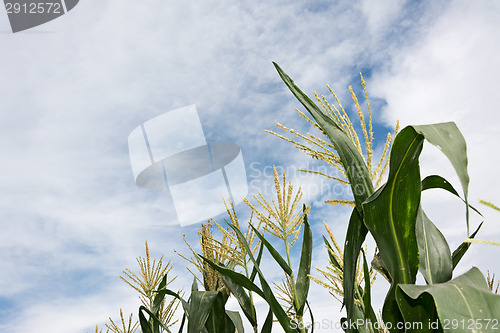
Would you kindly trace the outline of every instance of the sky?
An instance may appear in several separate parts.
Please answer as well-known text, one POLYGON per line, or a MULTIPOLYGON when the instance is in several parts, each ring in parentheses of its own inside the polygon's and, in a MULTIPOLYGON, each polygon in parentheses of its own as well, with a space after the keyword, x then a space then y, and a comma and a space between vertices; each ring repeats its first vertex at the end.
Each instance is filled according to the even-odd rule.
MULTIPOLYGON (((304 177, 296 169, 316 166, 302 153, 263 130, 276 130, 275 121, 304 132, 312 130, 293 110, 301 107, 282 83, 271 62, 276 61, 306 93, 327 94, 326 84, 330 84, 345 104, 350 107, 348 85, 352 85, 363 103, 359 72, 365 77, 373 113, 377 153, 397 120, 405 125, 455 121, 468 143, 471 203, 477 206, 480 198, 500 205, 498 165, 499 122, 500 88, 500 3, 496 1, 251 1, 184 1, 154 0, 137 2, 85 0, 60 18, 21 33, 12 34, 6 12, 0 9, 0 287, 0 332, 91 332, 111 318, 119 319, 119 309, 137 316, 138 296, 118 278, 124 268, 136 269, 135 257, 144 256, 144 244, 147 239, 152 255, 170 260, 178 277, 173 288, 189 288, 191 280, 184 261, 173 252, 189 253, 182 236, 195 244, 199 225, 179 227, 172 201, 163 191, 142 189, 135 184, 129 157, 128 135, 145 122, 168 111, 195 104, 207 142, 230 142, 239 145, 245 164, 251 198, 259 191, 267 194, 272 183, 271 166, 285 171, 296 186, 303 185, 304 201, 312 206, 311 217, 314 238, 313 267, 325 267, 327 255, 321 243, 324 219, 341 242, 346 229, 349 210, 324 204, 325 200, 334 198, 334 189, 316 177, 304 177)), ((452 250, 467 237, 462 202, 437 190, 423 195, 423 208, 448 239, 452 250)), ((482 271, 500 272, 500 247, 475 244, 454 273, 460 274, 477 265, 482 271)), ((421 159, 421 175, 439 173, 460 188, 451 166, 436 148, 426 144, 421 159)), ((341 318, 340 304, 315 285, 311 291, 311 304, 317 320, 341 318)), ((471 228, 485 220, 479 239, 500 240, 500 215, 483 205, 484 219, 471 215, 471 228)), ((381 306, 387 285, 379 277, 374 302, 381 306)), ((280 277, 279 270, 269 261, 265 261, 270 280, 280 277)), ((236 206, 243 219, 248 216, 248 209, 236 206)), ((266 307, 259 303, 258 310, 265 316, 266 307)), ((339 330, 322 327, 323 332, 339 330)), ((352 119, 355 111, 348 107, 352 119)), ((222 222, 223 215, 213 217, 222 222)))

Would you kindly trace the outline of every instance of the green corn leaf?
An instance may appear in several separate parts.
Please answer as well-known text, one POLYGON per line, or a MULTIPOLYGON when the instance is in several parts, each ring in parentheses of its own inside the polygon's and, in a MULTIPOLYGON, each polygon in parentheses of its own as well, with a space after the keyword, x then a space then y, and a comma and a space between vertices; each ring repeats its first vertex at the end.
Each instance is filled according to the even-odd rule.
POLYGON ((390 168, 387 183, 376 191, 363 205, 365 224, 375 239, 382 259, 392 279, 392 285, 384 304, 383 313, 384 321, 394 323, 401 319, 395 297, 395 286, 401 283, 406 284, 415 283, 419 264, 419 254, 415 229, 418 209, 420 205, 421 184, 418 158, 422 149, 424 137, 410 127, 406 127, 396 136, 390 156, 390 168))
MULTIPOLYGON (((344 304, 345 304, 348 316, 348 320, 355 321, 357 318, 354 313, 355 309, 355 305, 354 301, 355 297, 356 279, 356 274, 358 257, 367 233, 367 229, 358 210, 355 207, 352 211, 348 226, 344 250, 343 282, 344 296, 344 304)), ((351 331, 349 327, 348 332, 351 331)))
POLYGON ((157 315, 151 312, 150 310, 143 306, 140 306, 139 311, 139 320, 141 327, 142 332, 145 333, 159 333, 159 329, 160 325, 167 333, 171 333, 167 326, 164 325, 157 316, 157 315), (153 320, 153 325, 154 329, 152 330, 150 325, 148 321, 145 317, 143 312, 145 312, 149 314, 150 318, 154 319, 153 320))
POLYGON ((328 137, 334 146, 340 158, 353 192, 357 208, 360 213, 362 212, 362 204, 367 197, 373 192, 373 185, 369 175, 369 172, 363 159, 359 152, 353 143, 343 130, 330 118, 321 111, 318 107, 293 81, 274 61, 273 63, 281 78, 292 93, 305 108, 328 137))
MULTIPOLYGON (((310 284, 310 280, 309 276, 311 268, 312 252, 313 243, 312 236, 312 232, 309 224, 307 214, 304 217, 304 230, 302 246, 302 250, 298 274, 297 273, 296 287, 298 303, 299 308, 297 309, 297 313, 299 316, 303 316, 304 311, 310 284)), ((304 204, 303 210, 305 211, 306 208, 304 204)))
POLYGON ((260 268, 249 247, 244 235, 242 233, 238 228, 232 225, 228 225, 233 229, 241 243, 244 247, 250 259, 253 263, 259 277, 260 283, 262 288, 263 298, 265 299, 274 315, 279 322, 283 329, 286 333, 299 332, 295 329, 292 329, 290 319, 277 300, 274 295, 260 268))
POLYGON ((246 277, 242 274, 226 268, 216 264, 200 255, 199 255, 202 259, 210 265, 216 270, 224 277, 226 277, 230 279, 240 286, 256 293, 260 296, 265 297, 263 293, 258 286, 257 286, 246 277))
POLYGON ((228 330, 232 333, 234 333, 234 325, 227 322, 226 317, 225 304, 227 300, 228 296, 224 297, 223 292, 219 291, 216 296, 210 309, 209 315, 205 323, 205 327, 209 333, 214 333, 227 332, 227 328, 232 328, 232 331, 228 330))
POLYGON ((270 309, 261 330, 261 333, 271 333, 272 331, 273 317, 273 313, 271 309, 270 309))
MULTIPOLYGON (((227 276, 223 273, 219 271, 221 273, 221 277, 224 283, 231 293, 237 300, 243 312, 253 327, 257 325, 256 311, 249 297, 242 286, 243 285, 250 285, 250 281, 244 281, 239 276, 234 280, 227 276)), ((263 293, 259 290, 259 292, 255 292, 260 295, 263 293)), ((256 285, 254 288, 258 289, 256 285)), ((246 279, 243 275, 241 276, 246 279)))
POLYGON ((426 294, 432 297, 444 333, 450 332, 457 333, 475 333, 498 332, 498 326, 495 328, 493 320, 500 318, 500 295, 493 294, 489 289, 486 280, 480 271, 474 267, 464 274, 456 278, 445 283, 424 286, 408 285, 399 285, 399 287, 406 296, 418 302, 429 303, 424 299, 426 294))
POLYGON ((198 291, 198 286, 196 278, 193 278, 193 281, 191 289, 192 292, 197 291, 198 291))
POLYGON ((253 230, 258 237, 268 250, 272 256, 288 276, 292 276, 292 270, 281 255, 279 253, 264 237, 253 225, 249 224, 249 225, 253 230))
POLYGON ((445 154, 452 164, 460 180, 464 194, 464 198, 466 205, 466 216, 467 232, 469 235, 469 214, 468 193, 469 177, 467 169, 468 164, 466 143, 464 138, 457 126, 454 122, 448 122, 429 125, 412 126, 417 132, 425 136, 426 140, 440 149, 445 154))
MULTIPOLYGON (((264 244, 261 242, 258 255, 256 259, 257 265, 260 265, 261 260, 263 253, 264 244)), ((257 274, 257 271, 255 265, 252 269, 252 271, 250 277, 250 281, 254 281, 257 274)))
POLYGON ((377 318, 371 304, 371 284, 369 271, 364 250, 362 248, 363 259, 364 281, 365 284, 362 299, 363 297, 364 313, 364 318, 368 320, 372 323, 377 323, 377 318))
MULTIPOLYGON (((470 242, 464 242, 453 252, 452 257, 453 269, 456 269, 455 268, 458 264, 469 248, 471 244, 470 242)), ((484 223, 482 222, 475 231, 474 233, 469 236, 469 238, 473 239, 476 235, 484 223)))
POLYGON ((419 269, 428 284, 441 283, 449 281, 452 277, 452 271, 453 271, 451 250, 444 236, 426 215, 424 211, 420 208, 417 216, 416 229, 417 240, 420 256, 419 269))
POLYGON ((255 309, 249 297, 241 285, 232 280, 232 279, 222 275, 222 279, 224 283, 231 293, 237 300, 243 312, 253 327, 257 326, 257 322, 256 313, 255 309))
POLYGON ((226 310, 226 313, 229 318, 236 329, 237 332, 240 333, 244 333, 244 328, 243 323, 241 317, 239 313, 235 311, 230 311, 226 310))
POLYGON ((310 316, 310 320, 312 324, 313 323, 311 327, 311 333, 315 332, 314 331, 314 325, 315 327, 314 322, 315 324, 313 313, 311 308, 307 300, 306 299, 306 304, 308 308, 310 316))
POLYGON ((331 264, 338 269, 342 270, 342 268, 336 259, 332 254, 333 250, 333 248, 324 235, 323 237, 323 241, 324 239, 325 246, 327 249, 327 250, 331 264))
POLYGON ((405 333, 420 333, 443 332, 437 328, 439 327, 432 327, 438 318, 433 299, 429 294, 425 293, 417 300, 415 300, 409 297, 399 288, 397 288, 396 295, 398 304, 403 317, 408 326, 405 331, 405 333))
MULTIPOLYGON (((273 63, 281 78, 292 93, 305 108, 328 137, 334 146, 340 158, 350 184, 356 204, 357 217, 353 214, 349 223, 344 252, 344 281, 353 281, 355 277, 356 265, 360 250, 368 231, 362 221, 362 204, 374 191, 367 167, 361 155, 353 143, 343 130, 330 118, 322 112, 310 98, 296 86, 292 79, 275 63, 273 63)), ((344 301, 346 305, 348 316, 352 319, 351 315, 354 305, 354 287, 353 283, 348 283, 344 285, 344 301)))
POLYGON ((142 306, 140 306, 139 311, 139 321, 141 328, 142 333, 153 333, 149 322, 144 315, 143 311, 149 311, 146 307, 142 306))
MULTIPOLYGON (((432 176, 427 176, 422 182, 422 191, 430 189, 435 189, 440 188, 445 190, 453 194, 459 198, 465 203, 465 200, 461 198, 457 191, 454 188, 446 179, 438 175, 430 175, 432 176)), ((469 207, 481 216, 483 216, 478 209, 477 209, 471 205, 469 205, 469 207)))
POLYGON ((193 291, 191 294, 191 298, 189 304, 188 332, 189 333, 197 333, 201 332, 205 325, 210 314, 213 305, 219 293, 215 291, 193 291))

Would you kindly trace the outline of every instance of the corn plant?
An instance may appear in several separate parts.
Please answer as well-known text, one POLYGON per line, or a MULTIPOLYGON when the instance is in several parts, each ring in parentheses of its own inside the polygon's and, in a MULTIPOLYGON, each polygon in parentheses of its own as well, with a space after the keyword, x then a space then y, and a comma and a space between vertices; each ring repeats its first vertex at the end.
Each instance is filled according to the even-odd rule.
MULTIPOLYGON (((310 280, 326 288, 346 309, 346 317, 341 320, 346 333, 403 332, 491 332, 499 330, 500 306, 499 284, 489 272, 487 278, 475 266, 461 276, 452 276, 455 268, 474 242, 500 245, 496 242, 475 239, 482 223, 471 233, 469 229, 469 212, 481 213, 469 204, 468 193, 469 180, 465 139, 453 122, 407 127, 401 130, 397 123, 393 134, 388 133, 380 161, 374 161, 372 116, 365 81, 361 75, 368 111, 368 123, 353 89, 349 87, 360 122, 364 147, 347 113, 332 89, 328 88, 338 106, 315 94, 316 103, 299 89, 290 78, 278 65, 274 64, 282 80, 307 111, 297 113, 320 131, 320 135, 303 135, 279 123, 277 127, 296 137, 292 139, 270 131, 274 135, 289 142, 313 158, 321 160, 338 172, 340 176, 309 170, 302 171, 322 176, 351 188, 352 200, 333 198, 325 203, 352 207, 344 244, 340 245, 325 222, 328 237, 323 237, 329 264, 326 268, 315 268, 322 278, 311 277, 312 232, 308 218, 310 207, 302 203, 302 192, 287 181, 286 174, 280 176, 274 168, 275 198, 270 200, 259 193, 251 200, 243 200, 252 212, 246 230, 239 220, 233 203, 224 201, 229 219, 226 227, 213 220, 203 224, 199 235, 201 254, 186 242, 192 256, 178 254, 195 268, 186 267, 194 276, 189 296, 185 301, 183 293, 166 288, 174 280, 168 278, 171 266, 155 260, 151 261, 146 242, 146 258, 138 258, 140 274, 125 269, 122 279, 139 293, 142 305, 139 309, 139 321, 134 323, 131 315, 127 323, 120 310, 121 324, 112 322, 105 327, 112 332, 136 332, 139 325, 143 333, 171 332, 173 322, 180 321, 178 332, 199 333, 244 333, 242 317, 247 320, 254 332, 271 333, 276 321, 286 333, 313 333, 314 325, 308 326, 307 321, 315 322, 308 300, 310 280), (421 203, 421 193, 430 189, 439 189, 449 192, 464 202, 467 237, 452 253, 445 237, 425 213, 421 203), (450 161, 458 176, 463 196, 444 178, 438 175, 420 176, 419 157, 425 141, 438 147, 450 161), (371 292, 376 274, 383 276, 390 284, 381 313, 377 315, 372 305, 371 292), (282 282, 269 281, 260 265, 263 255, 269 255, 283 272, 282 282), (263 320, 256 317, 255 296, 262 298, 268 304, 268 314, 263 320), (372 261, 367 260, 365 240, 369 233, 375 239, 376 247, 372 261), (291 257, 292 247, 301 244, 299 266, 293 267, 291 257), (238 301, 242 314, 224 308, 230 296, 238 301), (283 251, 278 251, 270 242, 271 237, 283 244, 283 251), (416 285, 418 272, 423 276, 426 285, 416 285), (178 303, 182 306, 181 318, 174 319, 178 303)), ((500 211, 497 206, 481 200, 484 205, 500 211)))
MULTIPOLYGON (((483 327, 500 316, 500 297, 490 292, 485 278, 476 267, 452 280, 453 270, 467 250, 470 243, 465 242, 452 253, 443 235, 425 214, 420 203, 422 191, 434 188, 442 189, 459 196, 449 182, 441 176, 433 175, 422 180, 420 175, 419 158, 424 141, 437 146, 451 162, 460 180, 464 196, 467 232, 469 233, 469 218, 467 157, 465 140, 454 122, 417 126, 408 126, 399 132, 394 141, 390 154, 389 173, 387 182, 375 191, 370 172, 370 163, 366 163, 362 155, 349 136, 348 131, 330 114, 324 114, 311 99, 301 91, 283 70, 275 63, 277 70, 284 83, 305 108, 316 124, 331 142, 351 187, 354 198, 354 208, 349 222, 343 254, 343 299, 347 312, 344 322, 347 332, 374 332, 373 325, 377 320, 371 304, 369 279, 365 276, 366 281, 361 304, 355 303, 356 283, 356 266, 361 248, 368 233, 372 235, 380 252, 380 264, 389 275, 391 286, 387 294, 382 311, 382 319, 390 332, 405 331, 405 323, 422 323, 421 331, 433 331, 430 323, 438 318, 440 326, 435 330, 450 331, 449 322, 455 320, 465 322, 472 321, 473 331, 492 331, 494 326, 483 327), (419 270, 427 282, 427 286, 416 286, 416 277, 419 270)), ((368 273, 366 261, 363 257, 364 271, 368 273)), ((473 238, 481 226, 468 239, 473 238)))

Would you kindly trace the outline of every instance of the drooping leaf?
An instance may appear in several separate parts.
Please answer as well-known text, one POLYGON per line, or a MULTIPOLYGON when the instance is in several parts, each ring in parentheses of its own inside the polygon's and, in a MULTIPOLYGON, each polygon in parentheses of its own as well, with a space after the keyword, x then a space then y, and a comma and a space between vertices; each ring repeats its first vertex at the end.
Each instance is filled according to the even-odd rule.
POLYGON ((469 332, 481 333, 498 331, 498 326, 495 330, 492 320, 500 318, 500 295, 493 294, 489 289, 486 280, 480 271, 474 267, 464 274, 456 278, 445 283, 424 286, 410 285, 398 285, 402 292, 409 297, 420 302, 425 302, 424 296, 427 294, 432 297, 444 332, 462 333, 469 332), (489 321, 489 327, 485 326, 489 321), (458 324, 455 327, 454 322, 458 324))
MULTIPOLYGON (((472 243, 466 242, 464 242, 453 252, 452 257, 453 269, 455 269, 455 268, 458 264, 469 248, 471 244, 472 243)), ((474 233, 469 236, 469 238, 473 239, 476 235, 484 223, 482 222, 475 231, 474 233)))
POLYGON ((437 147, 445 154, 452 164, 456 172, 461 183, 464 194, 464 198, 466 205, 466 213, 467 233, 469 233, 469 216, 468 193, 469 177, 467 169, 468 162, 467 155, 467 149, 465 140, 462 134, 454 122, 448 122, 429 125, 412 126, 416 131, 424 136, 426 140, 437 147))
MULTIPOLYGON (((311 266, 313 241, 312 238, 312 232, 309 224, 307 214, 304 217, 304 230, 300 263, 296 281, 296 288, 299 308, 297 309, 297 313, 299 316, 303 316, 304 311, 309 289, 310 282, 309 273, 310 275, 311 266)), ((306 208, 304 204, 303 210, 305 211, 306 208)))
POLYGON ((252 224, 248 224, 253 230, 258 237, 268 250, 273 257, 274 259, 280 266, 288 276, 291 276, 292 272, 291 268, 289 266, 283 258, 279 253, 264 237, 252 224))
POLYGON ((419 269, 428 284, 441 283, 448 281, 452 278, 452 273, 453 269, 451 251, 445 237, 426 215, 422 208, 420 208, 417 215, 416 230, 417 240, 420 256, 419 269))
MULTIPOLYGON (((461 198, 457 191, 454 188, 446 179, 438 175, 430 175, 432 176, 427 176, 422 182, 422 191, 430 189, 436 189, 440 188, 445 190, 453 194, 459 198, 465 203, 465 200, 461 198)), ((481 216, 483 216, 480 211, 471 205, 469 203, 469 207, 481 216)))
POLYGON ((421 183, 418 159, 421 152, 424 138, 411 127, 406 127, 396 136, 390 157, 390 168, 387 183, 380 188, 363 203, 364 213, 364 222, 368 229, 375 239, 383 261, 392 279, 392 285, 384 304, 383 313, 384 321, 394 323, 400 319, 397 313, 399 311, 395 299, 395 286, 401 283, 406 284, 415 283, 419 262, 419 254, 415 229, 418 209, 420 205, 421 183))

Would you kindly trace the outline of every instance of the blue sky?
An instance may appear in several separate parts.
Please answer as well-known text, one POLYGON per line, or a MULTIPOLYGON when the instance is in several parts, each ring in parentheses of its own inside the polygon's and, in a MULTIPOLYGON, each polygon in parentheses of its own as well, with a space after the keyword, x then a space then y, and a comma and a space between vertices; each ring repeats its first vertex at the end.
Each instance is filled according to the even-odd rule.
MULTIPOLYGON (((251 1, 152 1, 135 2, 86 0, 61 18, 23 33, 11 34, 6 12, 0 10, 0 100, 0 226, 0 331, 5 332, 85 332, 119 315, 119 309, 136 314, 138 303, 135 293, 118 279, 123 268, 135 268, 135 258, 144 253, 144 241, 148 240, 152 254, 173 260, 178 287, 190 286, 184 263, 172 250, 188 253, 181 235, 195 241, 197 227, 171 227, 176 216, 162 193, 142 190, 135 185, 128 155, 127 136, 138 125, 169 110, 195 103, 208 141, 229 141, 241 146, 250 181, 253 164, 258 170, 275 164, 288 171, 308 164, 308 158, 263 130, 275 129, 274 120, 303 131, 310 130, 293 111, 299 105, 283 85, 270 61, 275 61, 308 93, 325 93, 329 83, 347 105, 349 100, 348 84, 359 90, 359 71, 364 74, 372 102, 376 136, 382 139, 399 118, 402 125, 455 121, 468 142, 471 201, 480 198, 500 204, 498 168, 499 115, 500 57, 500 7, 497 1, 251 1)), ((463 208, 458 201, 443 193, 426 193, 422 201, 429 216, 450 240, 452 249, 466 237, 463 208)), ((346 227, 348 211, 321 204, 332 195, 305 190, 307 203, 311 203, 315 241, 314 264, 320 268, 326 261, 320 240, 323 229, 320 221, 325 220, 341 240, 346 227)), ((475 245, 458 269, 462 273, 474 264, 483 270, 500 271, 498 247, 475 245)), ((433 147, 426 147, 422 159, 422 175, 438 172, 460 188, 451 166, 433 147)), ((317 287, 311 291, 318 318, 339 318, 340 305, 317 287)), ((483 208, 486 222, 481 234, 483 239, 500 240, 499 215, 483 208)), ((320 182, 315 178, 305 178, 293 173, 288 175, 297 185, 320 182)), ((269 276, 278 276, 278 270, 270 266, 269 276)), ((260 184, 264 187, 271 179, 261 177, 260 184)), ((240 206, 242 217, 249 213, 240 206)))

